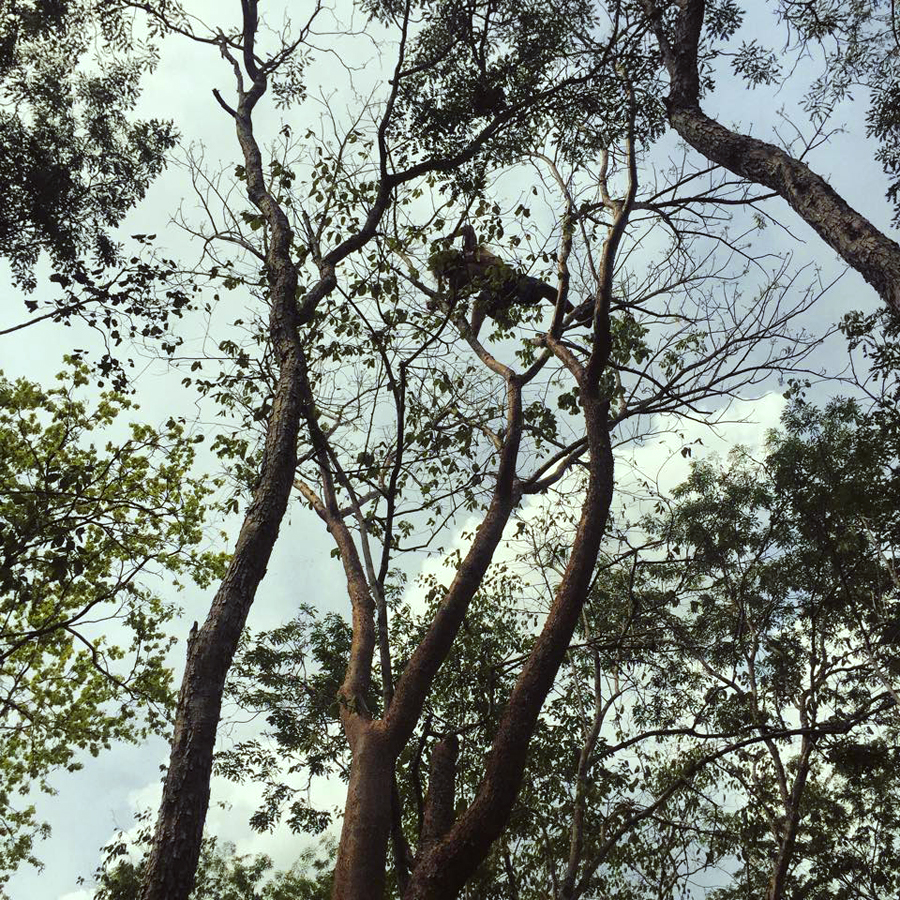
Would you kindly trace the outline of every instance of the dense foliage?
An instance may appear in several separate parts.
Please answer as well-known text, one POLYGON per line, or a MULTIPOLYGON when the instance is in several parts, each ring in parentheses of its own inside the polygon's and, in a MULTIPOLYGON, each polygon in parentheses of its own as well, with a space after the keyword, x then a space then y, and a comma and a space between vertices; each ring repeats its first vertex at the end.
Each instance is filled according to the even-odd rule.
POLYGON ((0 210, 0 254, 10 260, 17 283, 26 288, 35 287, 34 267, 44 250, 57 270, 84 278, 85 269, 113 264, 120 255, 112 230, 131 207, 143 198, 150 182, 163 169, 166 153, 175 145, 176 133, 170 122, 129 120, 138 99, 140 77, 156 65, 156 49, 133 33, 127 15, 114 3, 91 0, 13 0, 0 6, 0 191, 5 199, 0 210))
POLYGON ((160 596, 150 580, 190 578, 203 587, 221 570, 221 559, 203 549, 205 505, 211 489, 191 476, 195 443, 174 420, 161 429, 136 424, 122 431, 116 419, 133 405, 123 394, 103 393, 92 403, 86 399, 87 371, 74 363, 59 377, 61 385, 47 390, 23 379, 12 382, 0 377, 0 720, 1 814, 6 824, 0 844, 0 870, 7 873, 32 855, 33 836, 45 827, 37 822, 28 795, 36 791, 55 792, 49 779, 57 769, 77 770, 85 752, 96 755, 116 740, 139 741, 151 730, 165 731, 172 702, 169 624, 177 610, 160 596), (104 440, 99 447, 92 441, 95 433, 104 440))

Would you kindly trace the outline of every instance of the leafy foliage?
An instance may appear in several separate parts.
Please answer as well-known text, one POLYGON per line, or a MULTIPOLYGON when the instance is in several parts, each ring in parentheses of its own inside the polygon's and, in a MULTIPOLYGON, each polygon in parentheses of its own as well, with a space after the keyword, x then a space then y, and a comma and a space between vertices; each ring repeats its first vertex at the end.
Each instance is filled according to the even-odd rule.
POLYGON ((0 188, 4 201, 0 214, 0 254, 10 259, 17 282, 27 289, 35 287, 33 269, 41 251, 47 251, 57 271, 74 273, 84 269, 83 254, 90 253, 95 264, 110 265, 119 254, 109 232, 145 193, 151 181, 163 169, 166 152, 175 145, 176 133, 171 123, 155 120, 129 121, 139 96, 139 78, 156 64, 155 49, 131 36, 127 15, 114 4, 79 0, 20 0, 4 4, 0 14, 0 188))
POLYGON ((783 431, 771 434, 766 459, 760 464, 738 449, 726 469, 707 462, 695 464, 662 533, 676 561, 655 567, 680 604, 669 625, 684 656, 668 676, 687 689, 676 717, 692 723, 689 729, 721 736, 759 735, 762 740, 716 760, 716 781, 734 812, 711 803, 697 815, 718 820, 718 853, 734 854, 741 862, 731 886, 715 891, 715 897, 734 898, 764 892, 791 828, 797 830, 787 873, 787 895, 852 897, 861 872, 870 873, 873 885, 895 883, 900 862, 890 826, 899 785, 893 751, 897 673, 891 644, 900 604, 895 566, 899 542, 896 409, 864 413, 854 401, 834 400, 822 412, 800 401, 786 411, 783 431), (871 829, 872 780, 863 759, 881 772, 883 828, 871 829), (832 850, 836 841, 846 848, 836 859, 832 850))
POLYGON ((167 652, 173 641, 163 629, 175 612, 174 604, 147 587, 148 578, 189 576, 204 587, 221 571, 221 558, 199 549, 204 540, 205 499, 212 489, 188 476, 194 459, 194 442, 174 420, 160 430, 133 424, 124 438, 99 448, 89 441, 93 431, 109 432, 132 402, 118 393, 104 393, 93 408, 77 396, 89 381, 84 367, 74 363, 60 378, 61 386, 46 391, 25 380, 0 380, 0 687, 0 785, 0 807, 8 827, 0 844, 0 870, 7 871, 31 856, 34 808, 15 799, 36 790, 54 793, 48 777, 57 769, 77 770, 81 752, 97 755, 115 740, 138 741, 151 730, 163 731, 172 699, 167 652))
POLYGON ((339 725, 337 698, 350 641, 350 632, 346 622, 335 614, 319 618, 313 608, 304 605, 292 621, 276 629, 256 635, 245 631, 237 658, 229 676, 227 696, 245 712, 265 717, 266 728, 260 736, 239 742, 217 755, 216 771, 234 781, 257 780, 265 785, 264 803, 250 821, 257 830, 269 830, 285 815, 292 830, 318 835, 333 821, 329 811, 314 808, 307 799, 311 779, 332 776, 347 777, 344 740, 339 725), (302 787, 292 786, 282 778, 286 767, 288 774, 303 772, 302 787))
MULTIPOLYGON (((220 842, 215 838, 206 837, 203 842, 195 886, 190 895, 191 900, 326 900, 331 894, 331 872, 333 847, 326 844, 323 848, 309 847, 289 870, 275 870, 271 858, 263 854, 237 854, 233 844, 220 842)), ((114 860, 126 851, 126 844, 115 844, 106 849, 110 854, 106 866, 97 873, 95 900, 136 900, 140 895, 141 864, 125 859, 114 860)))

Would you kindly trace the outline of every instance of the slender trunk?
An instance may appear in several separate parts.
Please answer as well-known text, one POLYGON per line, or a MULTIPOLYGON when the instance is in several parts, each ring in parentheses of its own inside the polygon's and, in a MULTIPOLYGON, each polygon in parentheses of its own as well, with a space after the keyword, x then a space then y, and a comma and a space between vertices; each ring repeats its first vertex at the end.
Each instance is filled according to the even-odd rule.
POLYGON ((459 741, 455 735, 450 735, 435 744, 432 751, 428 791, 426 799, 418 850, 418 856, 424 855, 439 841, 446 835, 453 823, 454 815, 456 767, 459 750, 459 741))
POLYGON ((813 746, 812 740, 804 736, 796 774, 788 803, 785 810, 785 819, 780 847, 774 863, 772 873, 767 891, 766 900, 782 900, 793 855, 801 817, 800 812, 800 804, 810 768, 810 757, 813 746))
POLYGON ((520 788, 531 737, 537 719, 571 639, 586 596, 606 524, 613 493, 613 461, 607 426, 608 403, 597 396, 597 387, 584 382, 582 395, 590 449, 589 484, 570 559, 545 625, 519 677, 506 706, 485 767, 485 775, 474 800, 446 836, 415 867, 403 900, 454 900, 487 855, 508 821, 520 788))
POLYGON ((604 720, 605 707, 601 699, 600 668, 598 653, 594 650, 594 714, 580 751, 575 779, 575 795, 572 811, 572 821, 570 829, 569 857, 559 893, 560 900, 573 900, 578 870, 581 864, 584 846, 584 831, 587 802, 587 795, 590 782, 590 770, 596 746, 604 720))

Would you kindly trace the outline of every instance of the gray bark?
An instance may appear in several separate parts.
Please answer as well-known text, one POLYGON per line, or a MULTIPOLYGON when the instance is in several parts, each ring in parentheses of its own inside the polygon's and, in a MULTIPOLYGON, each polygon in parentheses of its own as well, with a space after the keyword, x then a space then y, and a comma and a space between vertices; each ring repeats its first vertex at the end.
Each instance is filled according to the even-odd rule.
MULTIPOLYGON (((256 24, 256 1, 244 3, 244 46, 253 85, 245 92, 240 84, 237 110, 230 110, 244 157, 249 198, 265 217, 270 235, 267 259, 270 305, 269 332, 279 369, 275 394, 267 423, 263 459, 258 482, 245 516, 231 562, 205 621, 188 645, 186 666, 178 701, 170 759, 154 838, 143 881, 141 900, 185 900, 192 890, 210 793, 209 784, 225 679, 257 589, 265 573, 292 488, 296 465, 296 451, 303 401, 299 387, 304 373, 304 361, 298 333, 297 272, 290 254, 292 235, 286 216, 265 187, 261 156, 252 129, 252 111, 266 88, 266 77, 251 64, 256 24)), ((326 272, 312 293, 321 297, 335 287, 332 269, 326 272)))

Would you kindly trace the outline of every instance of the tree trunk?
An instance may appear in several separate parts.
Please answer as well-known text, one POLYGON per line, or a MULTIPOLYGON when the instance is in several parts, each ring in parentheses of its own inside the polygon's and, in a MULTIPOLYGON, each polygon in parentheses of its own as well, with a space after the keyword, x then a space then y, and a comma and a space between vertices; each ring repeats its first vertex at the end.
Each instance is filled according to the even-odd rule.
POLYGON ((685 141, 709 160, 752 182, 762 185, 779 194, 844 260, 870 283, 893 311, 900 316, 900 245, 885 235, 852 207, 820 176, 813 172, 805 163, 773 145, 729 129, 707 116, 699 107, 700 83, 698 68, 698 48, 705 15, 705 0, 678 0, 679 12, 670 31, 664 27, 659 0, 641 0, 652 30, 659 42, 662 58, 670 76, 670 89, 666 104, 670 124, 685 141))
POLYGON ((296 462, 296 446, 300 415, 295 380, 298 357, 291 355, 283 359, 278 389, 269 420, 265 459, 260 484, 247 512, 229 569, 216 595, 205 623, 189 641, 186 666, 178 702, 170 759, 153 845, 144 876, 142 900, 186 900, 192 888, 209 799, 212 759, 225 679, 257 588, 265 571, 289 499, 296 462))
POLYGON ((670 99, 668 105, 669 121, 681 137, 705 157, 744 178, 776 191, 851 267, 858 271, 896 313, 900 316, 900 245, 885 235, 868 220, 849 205, 828 183, 805 164, 772 144, 729 130, 703 113, 699 106, 680 105, 670 99))
POLYGON ((366 898, 380 899, 384 891, 387 844, 391 829, 393 770, 393 759, 380 722, 371 722, 360 728, 355 738, 351 770, 340 841, 340 848, 334 873, 333 900, 362 900, 366 898))
POLYGON ((567 649, 585 600, 604 533, 613 494, 613 460, 607 424, 608 403, 597 396, 597 386, 582 382, 582 396, 590 448, 589 483, 570 559, 543 629, 519 677, 503 713, 476 797, 445 837, 417 862, 403 900, 454 900, 488 854, 494 841, 501 835, 518 796, 535 723, 567 649))
POLYGON ((801 818, 800 806, 810 767, 810 758, 814 743, 811 738, 804 736, 790 797, 785 810, 785 818, 781 841, 768 886, 766 900, 783 900, 786 883, 793 857, 801 818))
POLYGON ((449 735, 435 744, 432 750, 428 790, 426 799, 417 855, 421 857, 446 835, 453 823, 454 817, 456 768, 459 751, 459 742, 456 735, 449 735))
MULTIPOLYGON (((243 3, 245 63, 253 85, 245 92, 239 78, 237 110, 229 108, 216 92, 217 99, 233 118, 246 167, 248 197, 266 218, 270 238, 266 257, 270 305, 269 332, 278 366, 278 379, 267 426, 259 481, 245 515, 232 560, 203 625, 189 642, 186 665, 176 711, 175 729, 155 834, 142 885, 141 900, 185 900, 192 890, 209 799, 213 753, 226 676, 257 589, 265 573, 292 490, 297 460, 297 442, 303 404, 301 389, 306 368, 298 332, 297 271, 291 257, 292 233, 286 216, 266 188, 260 151, 253 135, 252 111, 266 89, 266 77, 257 70, 252 56, 257 23, 256 0, 243 3)), ((323 276, 311 293, 321 295, 334 288, 333 272, 323 276)))

